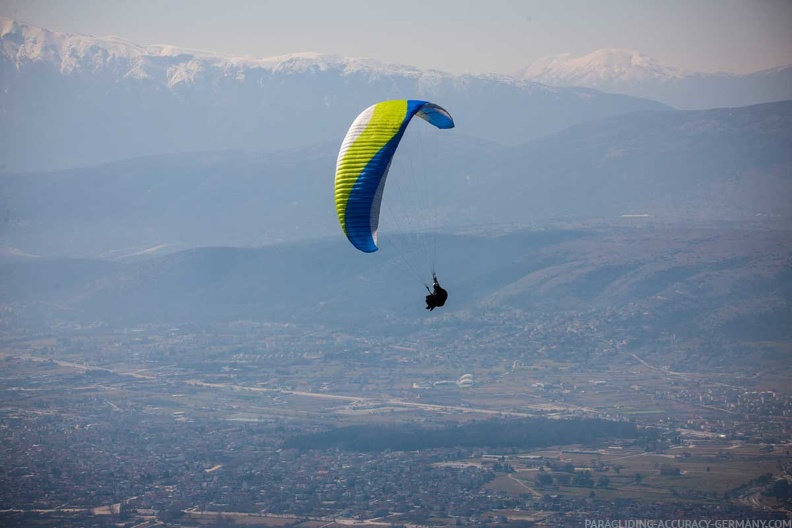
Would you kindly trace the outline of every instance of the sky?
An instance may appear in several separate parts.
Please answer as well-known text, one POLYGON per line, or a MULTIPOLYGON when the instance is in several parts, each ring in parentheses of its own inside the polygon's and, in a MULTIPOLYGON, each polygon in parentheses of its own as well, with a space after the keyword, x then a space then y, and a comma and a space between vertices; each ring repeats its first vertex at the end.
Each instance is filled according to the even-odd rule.
POLYGON ((511 74, 542 57, 566 53, 580 56, 602 48, 620 48, 639 51, 665 64, 695 71, 747 73, 792 63, 792 0, 282 0, 0 0, 0 15, 56 31, 118 37, 141 45, 166 44, 233 55, 268 57, 300 52, 321 52, 440 70, 452 73, 490 73, 511 74))

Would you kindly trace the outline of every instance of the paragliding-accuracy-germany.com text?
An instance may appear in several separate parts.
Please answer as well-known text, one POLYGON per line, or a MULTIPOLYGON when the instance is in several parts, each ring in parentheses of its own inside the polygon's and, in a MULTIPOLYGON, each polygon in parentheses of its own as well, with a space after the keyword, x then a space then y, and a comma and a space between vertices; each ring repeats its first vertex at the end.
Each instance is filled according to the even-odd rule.
POLYGON ((706 520, 680 520, 634 519, 606 520, 591 520, 587 519, 584 523, 584 528, 792 528, 792 519, 780 520, 744 520, 728 519, 706 520))

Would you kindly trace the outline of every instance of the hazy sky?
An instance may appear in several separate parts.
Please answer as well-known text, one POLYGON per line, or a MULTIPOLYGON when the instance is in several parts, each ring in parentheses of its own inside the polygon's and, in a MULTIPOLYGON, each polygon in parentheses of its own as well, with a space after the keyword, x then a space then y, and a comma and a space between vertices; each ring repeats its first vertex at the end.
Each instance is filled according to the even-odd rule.
POLYGON ((694 70, 745 73, 792 63, 792 0, 319 0, 0 0, 0 14, 53 30, 102 36, 115 35, 139 44, 168 44, 232 54, 265 57, 305 51, 364 57, 457 73, 512 73, 541 57, 566 52, 579 55, 607 47, 638 50, 666 64, 694 70))

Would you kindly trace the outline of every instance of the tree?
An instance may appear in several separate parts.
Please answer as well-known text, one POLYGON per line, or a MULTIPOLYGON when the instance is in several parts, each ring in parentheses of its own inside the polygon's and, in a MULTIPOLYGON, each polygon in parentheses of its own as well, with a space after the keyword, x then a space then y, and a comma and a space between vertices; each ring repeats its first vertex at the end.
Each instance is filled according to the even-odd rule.
POLYGON ((581 487, 594 487, 594 481, 590 471, 581 471, 583 472, 576 473, 573 479, 573 485, 581 487))
POLYGON ((536 484, 539 486, 549 486, 553 484, 553 478, 549 473, 545 472, 540 472, 536 479, 536 484))
POLYGON ((768 494, 778 499, 787 500, 792 499, 792 486, 786 479, 782 478, 775 481, 775 482, 767 491, 768 494))

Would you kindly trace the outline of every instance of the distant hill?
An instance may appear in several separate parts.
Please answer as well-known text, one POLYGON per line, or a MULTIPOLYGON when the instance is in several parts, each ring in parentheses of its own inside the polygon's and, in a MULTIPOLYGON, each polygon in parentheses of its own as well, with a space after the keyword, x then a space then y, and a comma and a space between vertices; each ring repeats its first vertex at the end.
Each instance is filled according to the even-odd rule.
POLYGON ((791 338, 792 237, 789 230, 757 225, 750 227, 666 227, 639 224, 620 227, 567 230, 517 231, 510 233, 438 237, 440 279, 451 294, 447 306, 430 314, 423 309, 423 288, 392 243, 378 253, 365 255, 338 240, 296 243, 256 249, 210 248, 190 250, 140 261, 113 262, 89 260, 16 260, 0 262, 0 298, 4 324, 15 327, 69 322, 114 324, 126 327, 141 323, 206 323, 241 320, 289 322, 386 333, 421 332, 431 323, 440 332, 485 330, 519 312, 519 325, 546 327, 560 319, 590 325, 585 336, 620 335, 634 339, 655 339, 676 333, 680 339, 702 339, 716 344, 724 339, 773 340, 791 338))
MULTIPOLYGON (((384 248, 391 233, 429 226, 433 232, 468 232, 481 226, 504 225, 543 226, 561 223, 621 222, 622 215, 639 215, 653 222, 697 225, 706 222, 750 222, 761 218, 789 223, 792 190, 792 101, 734 109, 644 112, 600 119, 512 148, 434 130, 421 121, 415 124, 419 142, 407 137, 395 161, 385 193, 384 204, 398 206, 398 212, 384 215, 379 229, 384 248), (423 216, 429 207, 432 221, 411 223, 396 221, 423 216)), ((262 154, 228 152, 149 157, 69 171, 0 175, 0 218, 4 219, 1 242, 9 256, 29 255, 117 258, 204 246, 255 246, 333 236, 343 242, 332 200, 332 185, 338 144, 333 142, 313 147, 262 154)))
POLYGON ((792 198, 792 150, 786 147, 792 143, 792 100, 740 108, 673 112, 649 112, 593 121, 535 141, 496 157, 490 177, 486 178, 487 193, 482 195, 496 198, 500 218, 518 220, 567 217, 586 218, 598 217, 611 218, 625 214, 645 214, 662 221, 730 221, 748 219, 759 216, 790 219, 789 203, 792 198), (530 215, 512 216, 521 206, 530 211, 530 215))
POLYGON ((517 78, 562 87, 587 87, 611 93, 618 93, 656 100, 680 109, 703 109, 723 107, 737 107, 792 99, 792 64, 743 75, 724 73, 709 73, 689 71, 662 64, 652 58, 636 51, 619 49, 601 49, 580 57, 564 54, 540 59, 516 73, 517 78))
POLYGON ((340 141, 354 117, 367 106, 384 99, 427 99, 445 106, 457 120, 458 133, 512 146, 591 119, 635 111, 667 108, 664 104, 622 95, 607 94, 584 88, 558 88, 505 76, 483 75, 457 75, 370 60, 307 53, 268 58, 230 57, 204 51, 180 49, 168 46, 141 46, 121 40, 55 32, 0 17, 0 149, 1 171, 57 170, 141 156, 213 150, 247 150, 258 152, 297 147, 328 141, 340 141))

